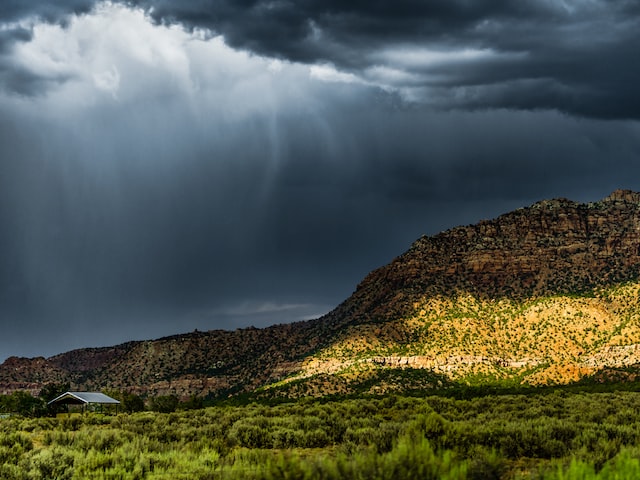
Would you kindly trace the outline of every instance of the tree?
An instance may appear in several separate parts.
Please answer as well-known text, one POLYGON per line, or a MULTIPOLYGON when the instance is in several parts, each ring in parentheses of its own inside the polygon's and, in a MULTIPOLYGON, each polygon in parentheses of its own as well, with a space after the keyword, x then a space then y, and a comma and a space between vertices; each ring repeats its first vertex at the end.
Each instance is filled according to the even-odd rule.
POLYGON ((105 393, 115 399, 120 401, 120 408, 125 412, 130 413, 142 411, 145 409, 145 405, 143 399, 139 396, 135 394, 123 391, 115 390, 107 390, 105 393))
POLYGON ((49 402, 60 395, 70 390, 70 383, 66 382, 67 383, 49 383, 43 386, 38 396, 45 402, 49 402))
POLYGON ((48 402, 54 399, 60 395, 70 390, 70 383, 66 382, 67 383, 49 383, 42 387, 39 393, 39 397, 43 403, 46 409, 49 414, 54 415, 59 412, 66 408, 62 405, 54 404, 56 405, 49 405, 48 402))
POLYGON ((160 396, 152 398, 150 404, 150 409, 162 413, 170 413, 175 411, 177 407, 179 402, 177 396, 173 395, 168 395, 164 396, 160 396))
POLYGON ((25 416, 34 416, 41 415, 44 410, 44 404, 41 399, 33 397, 29 392, 23 391, 16 391, 9 395, 3 396, 2 403, 2 408, 4 411, 25 416))
POLYGON ((121 402, 121 406, 124 411, 130 413, 142 411, 145 409, 145 405, 143 399, 139 396, 128 392, 124 392, 122 396, 121 402))

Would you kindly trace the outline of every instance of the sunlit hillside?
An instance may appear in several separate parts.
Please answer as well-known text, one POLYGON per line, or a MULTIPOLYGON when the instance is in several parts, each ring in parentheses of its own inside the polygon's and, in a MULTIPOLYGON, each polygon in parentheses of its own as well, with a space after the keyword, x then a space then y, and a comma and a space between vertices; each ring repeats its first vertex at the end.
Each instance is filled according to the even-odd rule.
MULTIPOLYGON (((620 286, 597 289, 580 295, 559 295, 534 298, 521 301, 509 299, 481 299, 470 294, 451 297, 431 297, 415 303, 413 313, 403 318, 379 324, 352 325, 346 328, 331 345, 305 360, 301 372, 288 381, 293 381, 320 375, 336 375, 345 382, 357 377, 371 375, 385 368, 416 369, 437 373, 450 380, 469 384, 507 380, 515 383, 538 384, 563 384, 593 375, 604 367, 630 367, 640 362, 640 282, 631 282, 620 286)), ((372 392, 379 391, 381 385, 373 385, 372 392)))

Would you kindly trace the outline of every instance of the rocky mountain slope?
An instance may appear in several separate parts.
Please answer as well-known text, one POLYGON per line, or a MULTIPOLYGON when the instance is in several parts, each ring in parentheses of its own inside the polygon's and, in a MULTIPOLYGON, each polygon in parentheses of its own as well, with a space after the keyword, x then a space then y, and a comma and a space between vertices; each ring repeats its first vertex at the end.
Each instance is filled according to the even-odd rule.
POLYGON ((0 393, 24 388, 36 392, 48 381, 68 381, 77 389, 119 388, 141 394, 220 395, 257 390, 267 395, 317 395, 362 390, 374 392, 411 388, 436 388, 453 381, 473 383, 501 380, 530 383, 565 383, 589 375, 633 377, 633 368, 640 359, 640 193, 618 190, 599 202, 583 204, 564 199, 544 201, 475 225, 455 228, 431 237, 422 237, 393 262, 370 273, 347 300, 321 319, 260 329, 200 332, 104 348, 76 350, 46 359, 10 358, 0 366, 0 393))

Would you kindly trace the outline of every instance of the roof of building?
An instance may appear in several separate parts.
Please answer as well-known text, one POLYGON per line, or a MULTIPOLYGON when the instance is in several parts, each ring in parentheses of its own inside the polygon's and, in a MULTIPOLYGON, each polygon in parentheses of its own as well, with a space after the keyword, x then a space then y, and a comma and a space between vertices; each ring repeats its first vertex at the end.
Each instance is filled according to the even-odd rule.
POLYGON ((88 404, 119 404, 120 402, 100 392, 67 392, 48 402, 48 404, 57 403, 88 404))

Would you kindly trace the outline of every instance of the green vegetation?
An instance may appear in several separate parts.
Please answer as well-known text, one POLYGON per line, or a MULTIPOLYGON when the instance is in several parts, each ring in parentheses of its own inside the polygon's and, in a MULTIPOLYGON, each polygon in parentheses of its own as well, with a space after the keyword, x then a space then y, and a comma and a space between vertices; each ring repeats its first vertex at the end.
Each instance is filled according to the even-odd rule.
MULTIPOLYGON (((17 415, 0 419, 0 478, 11 479, 319 479, 583 479, 640 478, 640 393, 631 391, 591 392, 587 390, 552 388, 520 394, 482 395, 480 391, 469 390, 467 395, 416 397, 398 396, 340 399, 308 399, 270 405, 255 402, 243 404, 224 403, 200 409, 194 398, 171 413, 145 412, 105 415, 95 413, 33 418, 17 415)), ((162 398, 155 409, 174 408, 174 399, 162 398)))

